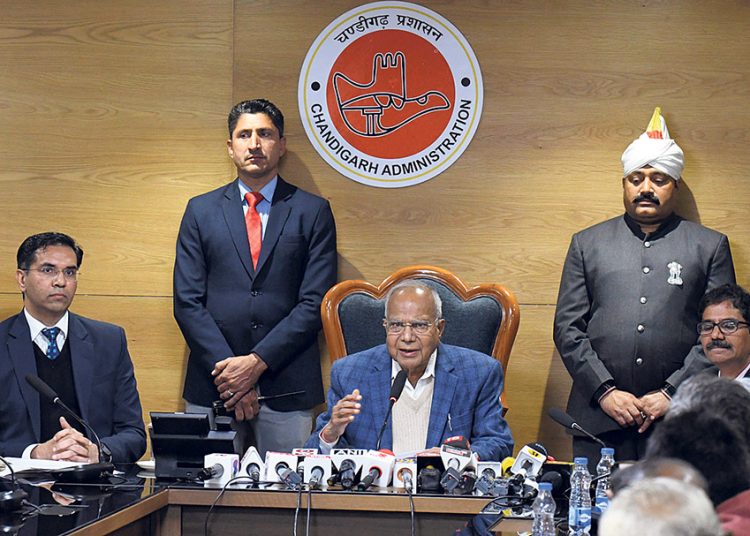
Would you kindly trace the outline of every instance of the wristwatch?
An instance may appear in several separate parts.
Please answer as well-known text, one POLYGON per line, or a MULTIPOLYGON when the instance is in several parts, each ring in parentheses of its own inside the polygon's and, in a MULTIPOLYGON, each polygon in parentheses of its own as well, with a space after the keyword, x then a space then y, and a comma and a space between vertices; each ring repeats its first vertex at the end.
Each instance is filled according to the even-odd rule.
POLYGON ((676 392, 676 388, 666 381, 665 383, 661 390, 665 393, 670 400, 672 399, 676 392))

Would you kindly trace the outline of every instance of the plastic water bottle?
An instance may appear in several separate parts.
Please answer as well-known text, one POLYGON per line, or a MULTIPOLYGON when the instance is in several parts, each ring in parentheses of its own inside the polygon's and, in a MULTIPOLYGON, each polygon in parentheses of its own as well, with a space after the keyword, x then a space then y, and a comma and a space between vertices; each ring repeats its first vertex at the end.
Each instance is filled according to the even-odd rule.
POLYGON ((591 527, 591 497, 590 492, 591 476, 588 470, 588 459, 585 457, 578 457, 574 459, 574 467, 571 477, 571 491, 569 505, 569 514, 568 518, 569 528, 569 535, 578 536, 583 536, 589 534, 591 527))
POLYGON ((609 506, 609 499, 607 492, 610 487, 610 475, 614 462, 614 449, 610 448, 602 448, 600 461, 597 466, 597 481, 595 494, 594 513, 603 514, 609 506))
POLYGON ((531 536, 555 536, 556 532, 554 520, 554 516, 556 509, 556 504, 552 496, 552 484, 544 482, 538 484, 539 492, 532 506, 534 517, 531 536))

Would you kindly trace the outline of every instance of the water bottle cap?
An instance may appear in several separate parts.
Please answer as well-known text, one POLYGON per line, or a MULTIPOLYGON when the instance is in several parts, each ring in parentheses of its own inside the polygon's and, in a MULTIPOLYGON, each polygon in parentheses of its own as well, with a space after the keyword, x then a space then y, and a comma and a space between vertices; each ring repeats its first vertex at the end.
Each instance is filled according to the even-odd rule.
POLYGON ((614 454, 614 448, 603 447, 601 450, 601 455, 606 455, 613 456, 614 454))
POLYGON ((542 482, 538 484, 539 491, 546 491, 551 492, 552 490, 552 483, 546 482, 542 482))
POLYGON ((574 460, 574 464, 577 465, 588 465, 588 458, 586 457, 575 457, 574 460))

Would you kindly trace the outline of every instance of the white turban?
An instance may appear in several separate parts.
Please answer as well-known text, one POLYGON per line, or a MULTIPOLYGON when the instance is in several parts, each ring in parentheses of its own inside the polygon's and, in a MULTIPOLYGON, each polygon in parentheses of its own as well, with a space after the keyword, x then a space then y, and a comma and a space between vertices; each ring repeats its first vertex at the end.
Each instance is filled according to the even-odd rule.
POLYGON ((676 180, 680 180, 684 165, 684 153, 677 143, 669 137, 669 133, 664 119, 661 115, 661 109, 657 107, 645 132, 629 145, 622 155, 623 175, 626 176, 635 171, 644 167, 652 167, 670 176, 676 180))

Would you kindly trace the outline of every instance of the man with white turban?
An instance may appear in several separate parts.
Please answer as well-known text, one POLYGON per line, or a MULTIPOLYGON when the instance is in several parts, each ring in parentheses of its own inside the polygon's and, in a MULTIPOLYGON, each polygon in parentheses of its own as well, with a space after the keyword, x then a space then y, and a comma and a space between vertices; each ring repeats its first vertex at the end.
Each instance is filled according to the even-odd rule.
MULTIPOLYGON (((578 232, 572 237, 561 279, 554 324, 554 338, 557 349, 573 380, 567 410, 580 425, 614 448, 618 460, 641 459, 651 424, 666 413, 672 393, 682 380, 709 365, 698 342, 695 327, 700 319, 698 304, 705 291, 723 284, 736 282, 727 236, 683 219, 674 212, 684 161, 683 151, 670 136, 660 111, 657 107, 645 133, 628 146, 622 156, 625 214, 578 232)), ((573 451, 576 456, 587 456, 592 469, 598 461, 600 446, 589 438, 573 436, 573 451)))

